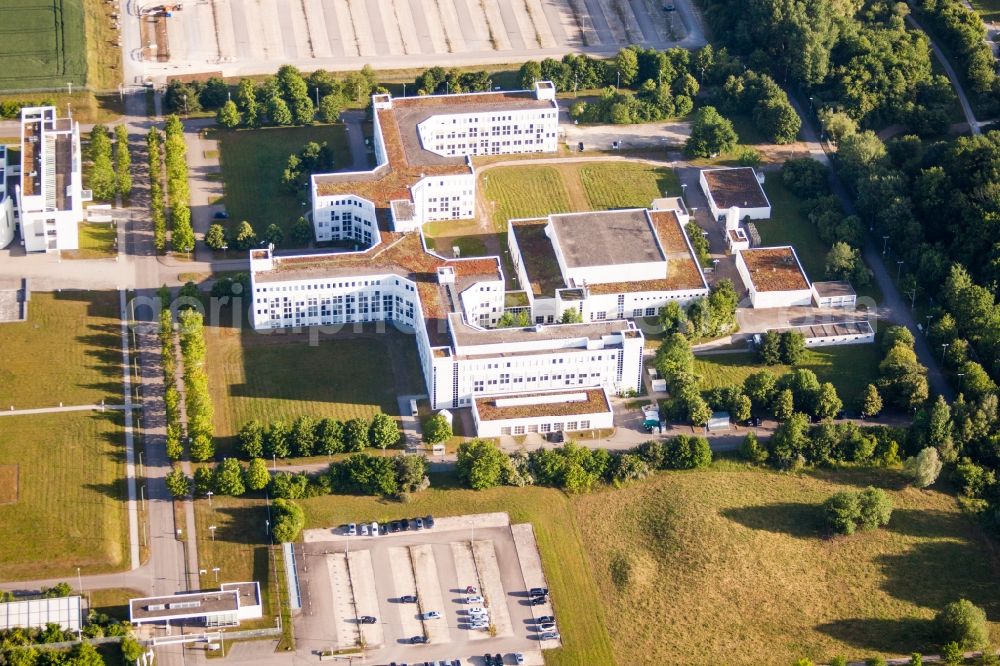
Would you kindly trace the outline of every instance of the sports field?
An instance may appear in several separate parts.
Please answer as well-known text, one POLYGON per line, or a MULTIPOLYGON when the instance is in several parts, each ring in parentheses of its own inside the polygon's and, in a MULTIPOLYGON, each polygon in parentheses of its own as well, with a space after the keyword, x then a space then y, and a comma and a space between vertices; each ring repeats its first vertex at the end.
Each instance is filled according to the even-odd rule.
POLYGON ((0 520, 4 537, 0 542, 0 580, 22 580, 53 577, 72 579, 78 566, 83 574, 105 572, 122 567, 125 558, 127 534, 125 526, 124 445, 120 411, 59 413, 25 416, 7 416, 0 418, 0 464, 18 466, 17 501, 0 505, 0 520))
POLYGON ((69 83, 85 85, 87 77, 87 59, 84 20, 83 0, 6 0, 0 3, 0 90, 12 90, 28 88, 63 88, 69 83))

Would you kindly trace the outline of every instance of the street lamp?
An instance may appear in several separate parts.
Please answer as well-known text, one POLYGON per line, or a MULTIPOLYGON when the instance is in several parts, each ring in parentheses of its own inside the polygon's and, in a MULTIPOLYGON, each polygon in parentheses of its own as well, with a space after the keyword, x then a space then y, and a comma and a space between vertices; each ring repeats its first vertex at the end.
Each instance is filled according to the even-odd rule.
POLYGON ((899 260, 898 262, 897 260, 897 283, 900 279, 901 271, 901 268, 904 262, 903 260, 899 260))
POLYGON ((932 318, 932 315, 927 315, 926 318, 926 324, 925 331, 929 336, 929 330, 930 322, 932 318))
POLYGON ((212 506, 212 501, 213 491, 210 490, 205 492, 208 499, 210 507, 212 506))
POLYGON ((681 184, 682 194, 682 199, 686 199, 686 189, 688 185, 685 183, 686 184, 681 184))
POLYGON ((941 361, 943 365, 944 363, 945 351, 951 345, 948 343, 942 343, 942 359, 941 361))
POLYGON ((882 237, 884 242, 883 247, 883 251, 882 256, 885 257, 887 249, 887 242, 890 236, 886 235, 882 237))
POLYGON ((265 519, 265 535, 266 535, 270 534, 270 523, 269 519, 265 519))
POLYGON ((213 525, 212 525, 208 527, 208 528, 211 534, 212 540, 214 543, 214 537, 217 526, 213 525))
POLYGON ((616 71, 617 76, 616 91, 619 87, 620 89, 620 70, 618 70, 619 71, 616 71))
POLYGON ((188 108, 187 101, 188 97, 187 94, 183 94, 183 99, 185 111, 185 114, 187 117, 188 113, 188 108))
POLYGON ((219 580, 219 576, 220 568, 218 567, 213 567, 212 570, 214 572, 215 576, 215 581, 218 582, 219 580))

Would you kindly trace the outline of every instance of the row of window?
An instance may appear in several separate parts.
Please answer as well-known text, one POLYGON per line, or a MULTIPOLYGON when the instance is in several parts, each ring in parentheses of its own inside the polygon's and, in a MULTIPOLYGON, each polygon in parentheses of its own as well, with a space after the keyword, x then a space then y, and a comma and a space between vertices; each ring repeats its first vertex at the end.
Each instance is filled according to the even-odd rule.
MULTIPOLYGON (((258 287, 255 293, 278 292, 311 291, 317 290, 377 286, 381 286, 384 282, 380 279, 373 279, 371 280, 356 280, 340 282, 319 283, 286 285, 270 287, 258 287)), ((400 286, 400 279, 385 280, 386 286, 400 286)), ((413 285, 405 282, 403 285, 406 291, 414 291, 413 285)))
POLYGON ((566 431, 588 430, 591 426, 590 420, 581 420, 579 421, 557 422, 549 423, 522 425, 518 425, 510 427, 501 427, 501 435, 523 435, 527 433, 544 433, 566 431))

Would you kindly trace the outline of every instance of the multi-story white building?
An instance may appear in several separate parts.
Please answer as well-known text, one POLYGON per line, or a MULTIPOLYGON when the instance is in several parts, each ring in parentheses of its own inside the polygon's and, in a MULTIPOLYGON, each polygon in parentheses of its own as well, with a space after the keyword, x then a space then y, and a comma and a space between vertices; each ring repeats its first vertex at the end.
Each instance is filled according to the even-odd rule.
POLYGON ((18 216, 23 244, 27 252, 46 252, 78 248, 78 225, 84 217, 83 203, 90 200, 90 193, 82 188, 82 173, 79 125, 70 118, 57 118, 55 107, 24 107, 21 113, 21 171, 19 184, 15 186, 18 216))
POLYGON ((378 243, 373 232, 379 224, 399 232, 413 231, 428 221, 472 218, 475 210, 475 173, 469 156, 555 151, 557 147, 558 112, 554 86, 549 82, 537 82, 534 91, 494 92, 395 98, 387 94, 373 96, 374 147, 377 167, 370 171, 313 175, 311 182, 313 226, 317 241, 352 241, 365 247, 378 243))
POLYGON ((511 259, 524 293, 523 301, 536 324, 560 321, 565 311, 574 309, 585 322, 653 316, 670 300, 685 303, 708 294, 708 287, 684 228, 689 216, 682 210, 658 210, 632 209, 582 213, 556 214, 537 219, 511 220, 508 224, 508 241, 511 259))
POLYGON ((385 231, 378 246, 363 251, 278 258, 268 250, 251 250, 252 318, 255 329, 327 326, 360 322, 390 321, 414 333, 429 397, 434 408, 470 407, 475 397, 598 387, 614 393, 640 388, 644 336, 632 323, 620 317, 569 325, 539 325, 526 328, 493 328, 505 310, 505 284, 499 258, 445 259, 427 250, 421 233, 400 234, 385 231))

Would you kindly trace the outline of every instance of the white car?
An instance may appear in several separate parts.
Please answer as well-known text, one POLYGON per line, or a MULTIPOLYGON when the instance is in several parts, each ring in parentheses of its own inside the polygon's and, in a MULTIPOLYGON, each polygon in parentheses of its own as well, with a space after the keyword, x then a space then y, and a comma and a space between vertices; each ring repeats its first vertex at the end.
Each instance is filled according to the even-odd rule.
POLYGON ((515 659, 515 664, 522 665, 525 663, 525 658, 523 653, 513 653, 514 661, 515 659))
POLYGON ((441 618, 441 613, 437 611, 426 611, 424 615, 423 619, 427 620, 430 619, 437 619, 441 618))
POLYGON ((371 524, 371 532, 372 536, 378 536, 379 534, 379 523, 374 521, 371 524))
POLYGON ((350 523, 347 528, 347 534, 353 536, 357 535, 357 525, 354 523, 350 523))
POLYGON ((484 621, 474 621, 469 624, 470 629, 475 630, 484 630, 488 628, 488 623, 484 621))
POLYGON ((481 607, 475 606, 468 609, 468 613, 471 615, 487 615, 487 610, 481 607))
POLYGON ((369 527, 368 523, 362 523, 360 527, 360 532, 361 536, 368 536, 369 534, 369 527))
POLYGON ((465 604, 480 604, 484 602, 484 598, 479 595, 470 595, 465 598, 465 604))

